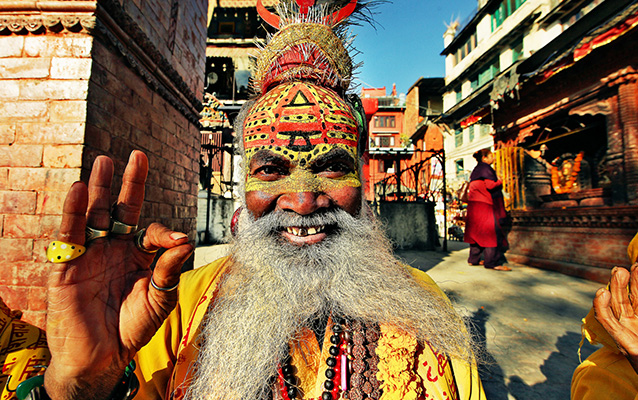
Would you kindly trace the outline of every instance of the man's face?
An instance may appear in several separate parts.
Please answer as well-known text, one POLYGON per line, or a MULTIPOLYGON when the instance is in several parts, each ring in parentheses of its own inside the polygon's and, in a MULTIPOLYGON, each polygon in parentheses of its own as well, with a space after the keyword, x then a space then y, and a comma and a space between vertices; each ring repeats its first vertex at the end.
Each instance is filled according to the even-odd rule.
MULTIPOLYGON (((244 124, 244 144, 248 169, 246 176, 246 207, 257 218, 275 210, 291 211, 299 215, 306 216, 332 208, 340 208, 353 215, 359 214, 361 202, 361 180, 359 174, 357 145, 358 135, 356 121, 346 103, 332 91, 306 83, 285 83, 267 93, 253 106, 244 124)), ((330 233, 319 225, 308 227, 289 226, 280 233, 293 244, 302 245, 320 242, 330 233)))

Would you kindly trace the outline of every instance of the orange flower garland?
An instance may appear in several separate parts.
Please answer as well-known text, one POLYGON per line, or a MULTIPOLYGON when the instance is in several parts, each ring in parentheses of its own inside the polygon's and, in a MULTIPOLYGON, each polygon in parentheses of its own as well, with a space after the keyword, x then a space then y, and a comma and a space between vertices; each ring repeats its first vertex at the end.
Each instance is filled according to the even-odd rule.
POLYGON ((381 335, 376 352, 379 357, 377 379, 382 382, 380 387, 384 392, 379 400, 415 400, 421 397, 423 389, 421 377, 415 373, 415 367, 416 359, 415 355, 418 345, 417 341, 415 337, 393 326, 380 325, 381 335))

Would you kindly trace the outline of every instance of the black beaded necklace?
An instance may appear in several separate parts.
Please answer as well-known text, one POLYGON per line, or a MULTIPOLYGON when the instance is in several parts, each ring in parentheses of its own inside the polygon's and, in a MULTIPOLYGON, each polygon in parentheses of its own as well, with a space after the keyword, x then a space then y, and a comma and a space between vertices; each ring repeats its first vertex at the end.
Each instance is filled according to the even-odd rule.
MULTIPOLYGON (((348 323, 345 319, 337 317, 333 317, 332 333, 330 340, 329 356, 326 360, 327 368, 325 372, 326 379, 323 386, 324 390, 320 399, 323 400, 335 400, 339 398, 339 392, 345 392, 348 388, 348 360, 351 356, 350 332, 347 328, 348 323)), ((281 389, 281 394, 284 400, 296 400, 299 393, 297 387, 298 383, 294 373, 294 368, 290 363, 290 355, 283 362, 278 374, 279 385, 281 389)))

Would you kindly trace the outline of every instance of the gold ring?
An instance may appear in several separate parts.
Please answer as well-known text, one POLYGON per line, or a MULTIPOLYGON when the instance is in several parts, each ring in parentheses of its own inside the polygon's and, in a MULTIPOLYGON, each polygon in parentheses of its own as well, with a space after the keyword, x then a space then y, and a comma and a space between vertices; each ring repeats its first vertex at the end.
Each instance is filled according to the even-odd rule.
POLYGON ((108 236, 109 232, 108 230, 100 230, 87 226, 85 228, 86 240, 85 244, 96 239, 108 236))
POLYGON ((137 225, 128 225, 121 222, 111 217, 110 229, 109 229, 111 234, 120 235, 126 235, 132 233, 137 229, 137 225))
POLYGON ((81 256, 86 252, 86 248, 84 246, 77 244, 59 241, 52 241, 47 247, 47 259, 54 263, 62 263, 70 261, 81 256))

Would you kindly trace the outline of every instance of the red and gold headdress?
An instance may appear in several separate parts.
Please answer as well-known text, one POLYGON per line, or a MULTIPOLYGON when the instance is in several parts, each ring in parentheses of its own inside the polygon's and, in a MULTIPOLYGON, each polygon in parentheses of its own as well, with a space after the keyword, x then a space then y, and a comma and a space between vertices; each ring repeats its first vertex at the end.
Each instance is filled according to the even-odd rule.
POLYGON ((284 0, 277 5, 275 14, 268 10, 257 0, 257 9, 264 21, 278 29, 277 33, 271 36, 256 58, 253 86, 259 97, 251 108, 243 122, 243 145, 247 159, 260 150, 269 150, 302 165, 309 164, 313 158, 339 147, 351 152, 354 158, 360 156, 357 146, 365 132, 365 120, 360 101, 356 95, 346 95, 352 78, 353 65, 346 39, 345 21, 359 6, 356 0, 337 0, 340 4, 330 3, 325 0, 284 0))
POLYGON ((351 0, 342 7, 329 4, 319 4, 314 0, 281 1, 277 7, 278 15, 269 11, 257 0, 257 9, 264 21, 279 30, 268 42, 257 57, 254 86, 257 93, 264 93, 278 83, 300 79, 306 81, 310 80, 318 85, 330 88, 342 94, 348 89, 352 75, 353 64, 346 44, 347 40, 343 29, 344 21, 357 9, 357 0, 351 0))

